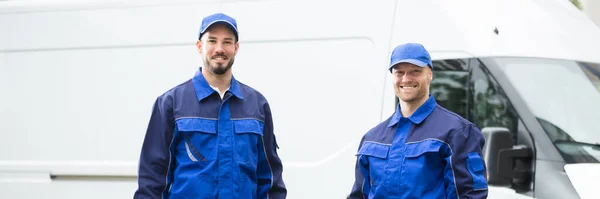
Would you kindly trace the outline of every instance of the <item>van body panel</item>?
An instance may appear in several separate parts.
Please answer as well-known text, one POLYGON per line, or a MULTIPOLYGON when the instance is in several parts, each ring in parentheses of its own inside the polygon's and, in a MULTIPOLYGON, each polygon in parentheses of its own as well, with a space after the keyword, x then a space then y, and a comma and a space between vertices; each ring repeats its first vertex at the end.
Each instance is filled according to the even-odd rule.
MULTIPOLYGON (((464 51, 477 57, 503 57, 508 56, 549 58, 585 61, 600 63, 600 58, 595 54, 600 51, 600 41, 597 37, 600 33, 600 29, 580 11, 568 2, 557 0, 533 0, 529 1, 509 0, 500 1, 492 0, 462 0, 456 1, 429 0, 425 1, 398 1, 391 44, 398 44, 408 42, 420 42, 430 51, 464 51)), ((390 46, 391 52, 395 46, 390 46)), ((431 56, 434 60, 439 58, 431 56)))
POLYGON ((509 188, 503 187, 498 187, 490 186, 489 188, 488 186, 489 192, 488 199, 509 199, 507 198, 516 199, 532 199, 532 197, 521 195, 516 193, 515 190, 509 188))
POLYGON ((233 68, 236 79, 257 89, 269 100, 273 114, 280 156, 284 166, 284 179, 288 188, 289 198, 312 198, 316 192, 319 198, 343 198, 349 193, 354 179, 353 174, 355 155, 361 136, 380 121, 383 84, 387 70, 372 70, 373 66, 385 66, 393 16, 394 1, 382 1, 375 3, 367 1, 336 1, 318 2, 258 1, 157 5, 131 5, 65 9, 3 13, 0 23, 4 27, 12 27, 1 33, 4 61, 2 79, 14 86, 4 87, 11 96, 2 103, 3 118, 2 132, 19 132, 0 142, 2 151, 10 151, 27 145, 27 150, 11 153, 2 153, 0 157, 0 171, 7 186, 1 189, 4 196, 14 198, 38 198, 42 196, 61 198, 130 198, 136 187, 137 160, 153 102, 157 96, 174 86, 192 77, 202 62, 195 49, 198 27, 203 16, 216 11, 226 12, 238 20, 240 32, 240 50, 233 68), (28 183, 14 184, 15 179, 27 182, 31 175, 39 173, 37 183, 23 191, 28 183), (369 15, 356 15, 353 11, 363 9, 379 11, 369 15), (113 181, 120 183, 118 190, 114 188, 113 181), (347 9, 337 9, 342 2, 347 9), (30 175, 7 175, 20 172, 30 175))
POLYGON ((538 198, 585 198, 578 194, 574 186, 565 172, 564 168, 566 164, 559 162, 548 161, 537 159, 536 161, 535 190, 535 197, 538 198), (554 190, 552 191, 546 191, 548 190, 554 190))
POLYGON ((592 198, 600 195, 600 191, 594 185, 597 180, 600 179, 600 164, 568 164, 564 166, 564 170, 569 178, 578 194, 582 198, 592 198))

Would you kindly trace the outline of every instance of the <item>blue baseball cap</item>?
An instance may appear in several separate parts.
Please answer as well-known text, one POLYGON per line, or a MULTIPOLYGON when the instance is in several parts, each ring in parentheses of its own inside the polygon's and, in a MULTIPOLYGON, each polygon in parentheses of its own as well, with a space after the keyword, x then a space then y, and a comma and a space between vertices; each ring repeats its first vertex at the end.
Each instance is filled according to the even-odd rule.
POLYGON ((423 45, 416 43, 407 43, 398 46, 394 49, 391 56, 390 63, 388 70, 391 72, 393 67, 397 64, 402 63, 410 63, 422 67, 429 66, 433 71, 433 66, 432 61, 430 55, 423 45))
POLYGON ((203 18, 198 38, 200 41, 200 39, 205 32, 209 29, 211 25, 219 23, 228 25, 229 28, 233 31, 235 35, 237 40, 239 41, 238 31, 237 27, 237 23, 235 19, 225 14, 221 13, 217 13, 210 15, 203 18))

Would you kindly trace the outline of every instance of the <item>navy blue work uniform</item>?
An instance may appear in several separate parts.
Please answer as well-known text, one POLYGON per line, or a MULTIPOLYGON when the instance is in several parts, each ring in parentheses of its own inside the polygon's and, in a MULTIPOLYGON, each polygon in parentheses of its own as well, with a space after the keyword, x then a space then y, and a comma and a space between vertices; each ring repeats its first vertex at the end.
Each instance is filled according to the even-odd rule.
POLYGON ((483 136, 474 124, 454 113, 438 105, 431 94, 427 101, 421 106, 408 118, 402 116, 400 104, 392 116, 369 131, 362 138, 358 152, 355 173, 356 179, 350 197, 351 199, 374 198, 487 198, 487 190, 486 170, 481 151, 485 141, 483 136))
POLYGON ((264 96, 252 88, 239 82, 232 77, 230 88, 222 99, 218 93, 211 88, 201 72, 202 67, 192 79, 168 91, 156 100, 142 149, 139 165, 139 187, 133 198, 176 198, 196 199, 200 198, 223 199, 241 198, 248 199, 280 199, 286 197, 286 190, 282 177, 282 163, 276 151, 277 145, 273 130, 273 125, 270 107, 264 96))

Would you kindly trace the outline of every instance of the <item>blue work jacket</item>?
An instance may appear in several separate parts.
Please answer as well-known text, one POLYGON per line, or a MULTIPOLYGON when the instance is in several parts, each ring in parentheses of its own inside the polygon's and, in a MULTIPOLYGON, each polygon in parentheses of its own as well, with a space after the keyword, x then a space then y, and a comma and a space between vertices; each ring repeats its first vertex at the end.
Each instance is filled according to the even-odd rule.
POLYGON ((372 198, 383 198, 387 199, 406 198, 487 198, 486 168, 481 155, 484 142, 484 137, 474 124, 437 104, 433 96, 431 97, 408 118, 402 116, 399 104, 396 111, 392 116, 369 131, 362 138, 358 152, 355 173, 355 181, 350 198, 355 199, 372 198))
POLYGON ((277 153, 277 145, 273 130, 273 125, 270 107, 264 96, 252 88, 239 82, 233 78, 230 87, 222 99, 216 91, 211 88, 201 72, 202 67, 192 79, 168 91, 156 100, 143 144, 139 163, 138 186, 134 198, 166 198, 175 199, 184 198, 231 199, 235 198, 254 199, 284 199, 287 193, 282 177, 282 165, 277 153))

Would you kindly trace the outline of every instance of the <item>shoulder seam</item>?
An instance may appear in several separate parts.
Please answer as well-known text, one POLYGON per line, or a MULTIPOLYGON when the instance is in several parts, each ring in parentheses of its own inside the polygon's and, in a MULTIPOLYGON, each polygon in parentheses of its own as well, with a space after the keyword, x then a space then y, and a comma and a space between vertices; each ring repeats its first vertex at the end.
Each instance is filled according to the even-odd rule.
POLYGON ((159 94, 159 98, 161 98, 167 95, 169 93, 174 91, 172 90, 174 90, 181 87, 185 84, 191 81, 193 79, 189 79, 179 84, 178 85, 171 88, 160 95, 159 94))
POLYGON ((445 112, 446 113, 447 113, 453 116, 460 121, 464 126, 464 124, 468 124, 468 123, 464 121, 469 121, 465 118, 464 118, 456 113, 449 110, 443 107, 438 104, 435 108, 445 112))

